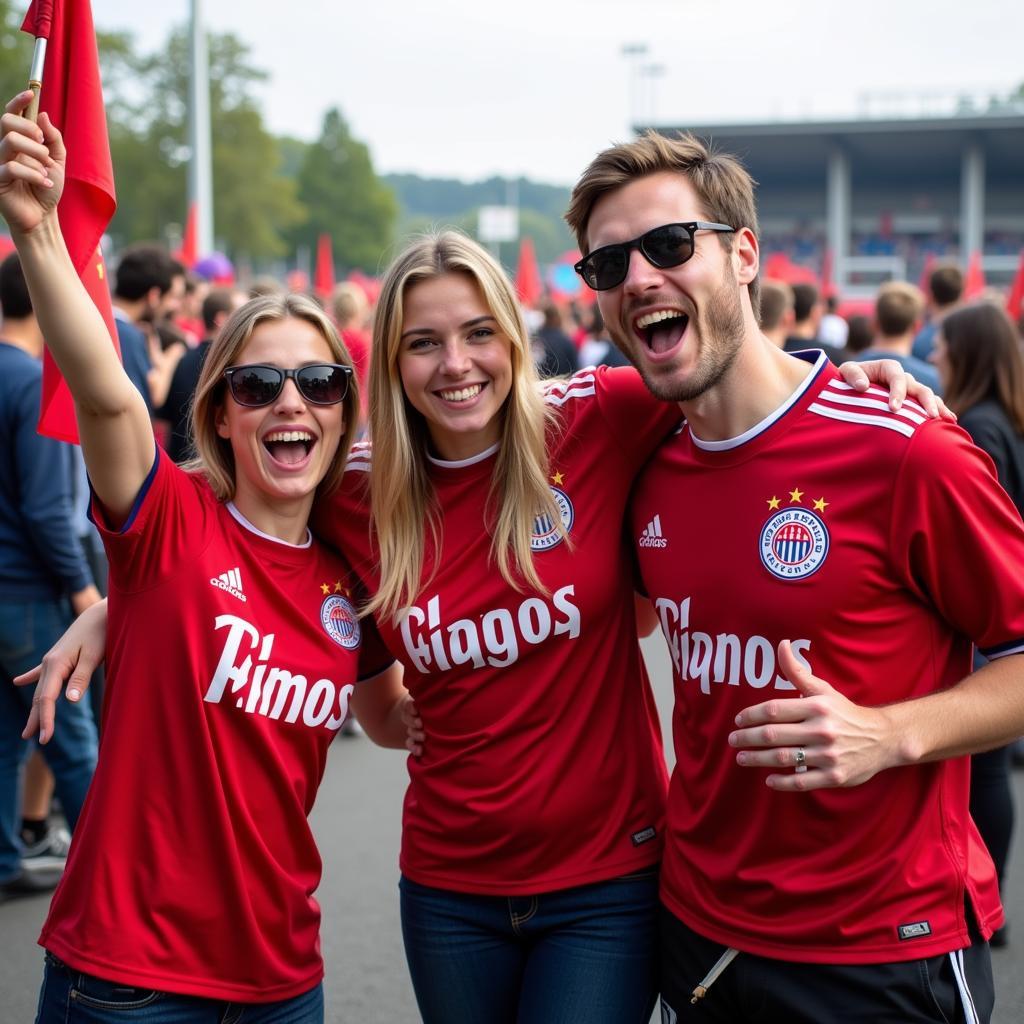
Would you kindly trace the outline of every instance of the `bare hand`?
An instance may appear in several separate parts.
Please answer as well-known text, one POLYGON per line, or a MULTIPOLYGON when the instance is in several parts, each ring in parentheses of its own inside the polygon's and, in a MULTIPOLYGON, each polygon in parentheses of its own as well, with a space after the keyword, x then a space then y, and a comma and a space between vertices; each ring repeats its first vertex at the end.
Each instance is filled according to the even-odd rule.
POLYGON ((45 113, 40 114, 38 125, 21 116, 32 98, 31 90, 19 94, 8 103, 0 120, 0 211, 13 232, 27 234, 37 227, 55 210, 63 188, 66 154, 60 134, 45 113))
POLYGON ((418 757, 422 755, 425 738, 425 732, 414 701, 412 697, 407 695, 403 699, 400 711, 402 722, 407 731, 406 747, 414 756, 418 757))
POLYGON ((855 786, 864 783, 880 771, 898 763, 897 741, 884 708, 857 706, 823 680, 814 676, 793 654, 788 639, 778 645, 779 671, 795 685, 803 699, 775 699, 745 709, 735 718, 738 729, 729 735, 730 746, 742 748, 736 756, 738 764, 746 767, 799 769, 781 774, 769 774, 765 781, 770 788, 782 791, 804 791, 813 789, 855 786))
POLYGON ((846 361, 837 368, 845 382, 859 392, 866 392, 872 383, 885 387, 889 390, 888 405, 893 412, 898 411, 907 397, 920 404, 931 418, 940 418, 955 422, 957 417, 931 389, 917 380, 912 374, 904 370, 900 363, 892 359, 879 359, 862 362, 846 361))
POLYGON ((22 738, 30 738, 38 729, 40 745, 48 742, 54 731, 55 709, 56 701, 66 679, 67 685, 66 698, 73 702, 79 702, 88 689, 93 672, 104 661, 106 630, 106 603, 100 602, 81 614, 44 657, 41 664, 14 679, 16 685, 28 685, 37 681, 31 712, 22 734, 22 738))

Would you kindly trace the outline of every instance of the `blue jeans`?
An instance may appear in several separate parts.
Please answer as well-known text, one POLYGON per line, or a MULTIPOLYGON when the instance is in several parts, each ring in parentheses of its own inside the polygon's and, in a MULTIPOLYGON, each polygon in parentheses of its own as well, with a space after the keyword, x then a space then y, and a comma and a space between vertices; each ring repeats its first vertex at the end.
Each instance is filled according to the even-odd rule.
MULTIPOLYGON (((70 605, 66 600, 39 600, 18 602, 0 601, 0 883, 17 875, 20 869, 21 846, 19 837, 21 795, 20 770, 35 742, 20 738, 30 712, 34 687, 14 687, 13 677, 36 665, 73 620, 70 605)), ((55 778, 57 794, 72 831, 77 821, 97 762, 97 731, 88 700, 75 705, 62 698, 58 702, 55 731, 49 742, 40 748, 55 778)))
POLYGON ((117 984, 74 970, 47 952, 43 983, 35 1024, 111 1024, 118 1021, 134 1024, 323 1024, 324 1009, 322 984, 299 996, 271 1003, 232 1003, 117 984))
POLYGON ((648 1024, 657 994, 657 937, 658 871, 653 869, 599 883, 532 896, 500 897, 465 894, 423 886, 403 877, 400 882, 402 931, 411 978, 424 1024, 637 1024, 648 1024))

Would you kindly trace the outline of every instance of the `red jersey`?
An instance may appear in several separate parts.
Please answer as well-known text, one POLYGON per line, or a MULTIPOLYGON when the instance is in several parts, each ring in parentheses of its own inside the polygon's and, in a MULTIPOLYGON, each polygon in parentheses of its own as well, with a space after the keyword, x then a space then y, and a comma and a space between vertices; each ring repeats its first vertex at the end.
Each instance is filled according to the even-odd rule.
POLYGON ((356 675, 375 674, 391 663, 371 625, 357 620, 345 563, 316 544, 295 547, 260 533, 215 498, 202 476, 184 474, 159 450, 154 468, 121 532, 101 528, 110 563, 107 681, 99 762, 40 943, 74 968, 125 984, 230 1001, 269 1002, 302 994, 320 981, 319 908, 313 895, 321 876, 321 862, 307 820, 322 775, 328 747, 343 722, 356 675))
MULTIPOLYGON (((433 550, 428 529, 422 591, 397 620, 377 623, 386 646, 405 666, 405 683, 416 700, 428 736, 422 757, 409 759, 410 782, 404 806, 401 870, 415 882, 456 891, 510 895, 544 892, 608 879, 658 862, 667 778, 656 713, 636 634, 631 556, 623 529, 627 494, 638 469, 679 418, 678 409, 652 399, 634 370, 601 368, 546 386, 546 401, 559 410, 561 425, 549 433, 550 482, 568 544, 550 521, 537 517, 532 543, 535 565, 548 594, 508 586, 493 564, 487 502, 494 470, 495 449, 459 464, 433 461, 429 467, 443 526, 439 552, 433 550)), ((372 450, 357 444, 340 495, 320 507, 314 528, 346 551, 369 590, 378 584, 375 550, 369 538, 366 486, 372 450)))
POLYGON ((361 417, 365 418, 368 406, 368 379, 371 343, 371 339, 367 332, 354 329, 346 329, 340 332, 341 339, 353 362, 360 395, 360 411, 361 417))
POLYGON ((788 637, 801 661, 857 704, 878 705, 919 697, 953 685, 971 671, 972 638, 989 658, 1024 651, 1024 532, 1019 516, 993 476, 989 460, 958 427, 926 417, 912 402, 892 414, 880 389, 858 395, 819 357, 812 374, 780 410, 736 440, 702 443, 684 428, 662 447, 639 480, 632 507, 632 527, 644 584, 657 608, 674 662, 676 697, 673 725, 677 762, 671 782, 661 897, 669 909, 697 933, 740 950, 790 961, 864 963, 917 959, 968 946, 965 899, 986 938, 1002 919, 993 866, 968 813, 969 757, 887 770, 858 787, 786 794, 767 789, 764 771, 738 766, 727 739, 739 710, 768 699, 799 696, 776 669, 777 644, 788 637))

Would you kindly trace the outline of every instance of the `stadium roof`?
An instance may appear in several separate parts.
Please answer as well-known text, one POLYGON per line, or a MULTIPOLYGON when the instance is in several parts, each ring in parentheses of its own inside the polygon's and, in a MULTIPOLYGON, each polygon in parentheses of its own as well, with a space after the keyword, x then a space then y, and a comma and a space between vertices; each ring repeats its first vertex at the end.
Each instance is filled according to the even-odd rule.
MULTIPOLYGON (((1024 113, 1001 113, 879 120, 798 121, 785 123, 649 125, 661 134, 685 130, 714 142, 716 148, 740 156, 762 184, 786 179, 786 183, 821 182, 831 148, 838 144, 847 152, 852 167, 862 172, 874 168, 887 179, 911 178, 917 182, 958 180, 963 152, 970 144, 978 144, 984 153, 987 180, 1018 184, 1024 181, 1024 113)), ((636 126, 639 132, 648 126, 636 126)))

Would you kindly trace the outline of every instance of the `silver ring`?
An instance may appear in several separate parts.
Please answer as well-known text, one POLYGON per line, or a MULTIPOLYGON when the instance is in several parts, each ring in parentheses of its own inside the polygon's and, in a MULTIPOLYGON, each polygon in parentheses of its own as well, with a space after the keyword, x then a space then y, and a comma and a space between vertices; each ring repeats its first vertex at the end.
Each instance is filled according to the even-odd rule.
POLYGON ((796 769, 799 770, 806 767, 806 755, 803 747, 797 747, 795 754, 795 759, 796 769))

